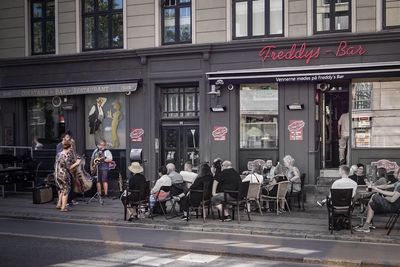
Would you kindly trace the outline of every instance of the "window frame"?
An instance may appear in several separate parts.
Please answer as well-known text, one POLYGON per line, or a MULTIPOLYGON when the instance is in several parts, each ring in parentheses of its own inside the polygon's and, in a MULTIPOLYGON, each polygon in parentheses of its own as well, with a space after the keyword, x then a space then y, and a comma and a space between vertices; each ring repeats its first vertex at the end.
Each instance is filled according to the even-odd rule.
POLYGON ((264 6, 265 8, 264 13, 264 17, 265 23, 264 28, 265 32, 264 35, 259 35, 253 36, 253 0, 232 0, 232 39, 234 40, 251 39, 255 39, 269 37, 283 37, 285 33, 285 1, 281 0, 282 2, 282 34, 270 34, 270 25, 271 27, 270 20, 270 0, 264 0, 264 6), (240 37, 236 37, 236 2, 247 2, 247 10, 248 14, 247 19, 247 36, 240 37))
MULTIPOLYGON (((335 30, 335 20, 336 16, 335 7, 335 0, 325 0, 323 1, 327 1, 330 6, 330 10, 329 14, 331 15, 330 18, 329 24, 330 28, 330 30, 326 31, 318 31, 317 28, 317 1, 319 0, 313 0, 313 28, 314 34, 325 34, 332 33, 351 32, 352 30, 352 0, 348 0, 349 6, 349 10, 342 13, 348 13, 348 29, 340 30, 335 30)), ((342 12, 337 12, 340 13, 342 12)))
POLYGON ((54 16, 50 17, 46 15, 47 7, 48 2, 53 2, 55 7, 55 0, 30 0, 30 37, 31 55, 39 55, 56 54, 56 39, 57 37, 55 33, 56 23, 55 18, 55 14, 56 10, 54 10, 54 16), (41 24, 41 32, 42 52, 34 52, 34 24, 38 22, 42 23, 41 24), (48 51, 47 44, 47 22, 54 22, 54 51, 48 51), (34 12, 33 7, 35 3, 42 3, 42 17, 38 18, 34 18, 34 12))
POLYGON ((200 105, 199 86, 195 84, 178 84, 176 85, 160 86, 160 116, 161 120, 172 120, 193 119, 198 119, 200 115, 200 105), (167 98, 167 106, 169 100, 168 95, 178 94, 178 104, 180 109, 177 111, 171 111, 165 110, 164 102, 166 96, 167 98), (191 111, 186 109, 186 100, 185 98, 186 94, 190 94, 193 93, 195 97, 196 110, 191 111), (196 114, 193 116, 186 116, 191 113, 196 114), (177 114, 177 116, 168 116, 172 114, 177 114), (189 92, 192 88, 194 92, 189 92), (172 90, 177 90, 177 92, 173 92, 172 90))
POLYGON ((387 23, 386 16, 386 4, 387 0, 382 0, 382 28, 386 30, 386 29, 390 30, 388 29, 398 29, 400 28, 400 24, 399 24, 395 26, 387 26, 386 23, 387 23))
POLYGON ((100 50, 121 49, 124 47, 124 36, 126 33, 124 32, 123 18, 122 20, 122 31, 121 46, 112 46, 113 40, 113 30, 112 19, 113 15, 120 15, 123 17, 123 10, 124 6, 123 2, 127 0, 122 0, 122 7, 119 9, 113 9, 112 4, 113 0, 107 0, 108 4, 108 9, 103 11, 99 11, 98 4, 98 0, 94 0, 93 12, 85 12, 85 2, 90 0, 81 0, 81 29, 82 39, 81 43, 82 47, 82 51, 96 51, 100 50), (93 18, 94 22, 94 48, 86 48, 85 45, 85 23, 87 18, 93 18), (108 43, 108 47, 99 47, 99 17, 107 15, 107 25, 108 43))
POLYGON ((188 3, 187 2, 181 3, 180 0, 175 0, 175 5, 173 6, 164 6, 164 0, 162 0, 161 3, 161 35, 162 45, 166 45, 183 44, 192 43, 193 37, 193 33, 192 29, 193 25, 193 19, 192 0, 188 3), (180 41, 180 9, 185 7, 189 7, 190 9, 190 39, 186 41, 180 41), (165 12, 163 12, 167 9, 174 9, 175 11, 175 41, 173 42, 165 42, 165 12))

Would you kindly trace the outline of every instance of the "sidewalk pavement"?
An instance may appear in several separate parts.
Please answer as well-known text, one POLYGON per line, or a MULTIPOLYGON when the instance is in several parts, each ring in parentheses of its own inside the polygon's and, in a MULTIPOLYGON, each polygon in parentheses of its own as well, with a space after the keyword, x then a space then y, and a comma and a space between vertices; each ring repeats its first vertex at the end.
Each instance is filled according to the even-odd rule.
MULTIPOLYGON (((278 215, 274 213, 264 213, 263 217, 257 212, 251 212, 251 222, 244 213, 239 224, 236 220, 228 222, 221 222, 217 219, 207 218, 205 224, 200 216, 197 220, 194 215, 189 222, 183 221, 178 217, 166 220, 164 216, 158 216, 153 219, 145 218, 132 222, 123 220, 123 206, 119 199, 106 199, 103 206, 94 200, 88 204, 78 198, 79 204, 70 208, 70 212, 61 212, 55 208, 55 202, 43 204, 32 204, 32 193, 11 193, 4 199, 0 198, 0 217, 69 222, 109 225, 140 227, 160 229, 167 229, 208 232, 218 232, 253 235, 264 235, 312 239, 331 240, 340 240, 358 242, 389 243, 400 244, 400 221, 394 228, 388 237, 384 228, 388 217, 378 215, 374 220, 374 225, 378 228, 368 233, 350 233, 350 230, 334 231, 332 235, 328 229, 328 219, 326 207, 322 208, 315 204, 314 199, 305 205, 306 211, 298 211, 295 206, 292 212, 278 215)), ((354 217, 353 224, 359 223, 361 219, 354 217)))

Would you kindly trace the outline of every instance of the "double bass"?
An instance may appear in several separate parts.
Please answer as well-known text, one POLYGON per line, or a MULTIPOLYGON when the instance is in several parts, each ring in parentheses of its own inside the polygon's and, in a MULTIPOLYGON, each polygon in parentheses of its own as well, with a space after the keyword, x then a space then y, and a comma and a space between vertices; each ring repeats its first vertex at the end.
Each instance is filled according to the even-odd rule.
POLYGON ((75 168, 73 172, 74 180, 73 190, 77 193, 83 193, 91 189, 93 185, 93 181, 91 176, 90 175, 85 169, 85 161, 83 157, 77 156, 78 159, 82 159, 79 165, 75 168))

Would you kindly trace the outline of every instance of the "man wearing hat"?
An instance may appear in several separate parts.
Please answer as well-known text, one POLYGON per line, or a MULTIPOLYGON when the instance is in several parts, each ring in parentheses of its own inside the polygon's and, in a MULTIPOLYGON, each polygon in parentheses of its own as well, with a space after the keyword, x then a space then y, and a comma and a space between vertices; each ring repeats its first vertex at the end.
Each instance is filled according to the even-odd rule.
MULTIPOLYGON (((140 194, 127 194, 128 200, 128 205, 129 203, 130 202, 136 202, 140 200, 144 200, 146 199, 148 194, 146 191, 146 179, 144 175, 142 174, 143 172, 143 168, 140 164, 139 162, 132 162, 130 166, 128 168, 131 173, 132 173, 129 179, 128 184, 128 190, 139 190, 140 194)), ((137 212, 139 207, 130 205, 129 204, 127 209, 130 215, 129 220, 130 221, 138 219, 138 214, 137 212)), ((122 199, 122 200, 124 204, 124 199, 122 199)))

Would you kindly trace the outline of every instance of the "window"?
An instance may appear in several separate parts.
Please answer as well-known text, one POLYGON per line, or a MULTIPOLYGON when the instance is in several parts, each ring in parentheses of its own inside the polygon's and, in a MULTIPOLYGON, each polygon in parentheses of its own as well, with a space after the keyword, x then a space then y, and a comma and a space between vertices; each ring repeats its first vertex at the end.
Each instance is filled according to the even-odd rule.
POLYGON ((400 116, 398 103, 400 103, 400 81, 359 81, 352 84, 352 129, 353 147, 400 147, 400 116))
POLYGON ((342 32, 351 30, 351 0, 314 0, 314 32, 317 33, 342 32))
POLYGON ((123 48, 123 0, 82 0, 82 20, 83 50, 97 50, 102 49, 123 48))
POLYGON ((32 144, 35 149, 48 148, 54 148, 59 141, 60 136, 65 132, 65 125, 64 114, 61 106, 57 105, 53 105, 53 97, 42 97, 40 98, 31 98, 27 100, 28 141, 32 144))
POLYGON ((192 17, 191 10, 191 0, 162 0, 162 26, 163 30, 162 36, 163 44, 190 43, 191 43, 192 39, 191 24, 192 17))
POLYGON ((50 54, 55 53, 55 9, 54 0, 31 0, 31 55, 44 54, 50 54))
POLYGON ((277 36, 283 36, 283 0, 233 0, 233 39, 240 39, 254 37, 277 36))
POLYGON ((400 0, 383 0, 383 27, 386 28, 395 28, 400 27, 400 0))
POLYGON ((278 148, 278 84, 273 83, 269 84, 242 84, 240 88, 240 148, 257 149, 274 148, 278 148))
POLYGON ((199 106, 198 87, 184 87, 180 88, 162 88, 162 117, 166 118, 199 117, 199 106))

